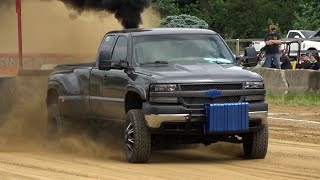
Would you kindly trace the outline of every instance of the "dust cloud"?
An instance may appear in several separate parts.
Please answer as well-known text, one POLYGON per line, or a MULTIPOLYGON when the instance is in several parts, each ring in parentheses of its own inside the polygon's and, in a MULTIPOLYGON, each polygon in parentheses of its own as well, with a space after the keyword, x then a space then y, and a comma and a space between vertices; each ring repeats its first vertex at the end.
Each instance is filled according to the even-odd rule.
POLYGON ((47 114, 45 98, 46 100, 46 80, 38 77, 33 77, 33 79, 27 79, 24 77, 16 77, 12 79, 11 96, 10 100, 14 102, 12 110, 5 118, 5 120, 0 127, 0 152, 27 152, 44 153, 67 154, 73 154, 88 157, 101 158, 110 158, 114 157, 124 159, 121 149, 122 149, 123 124, 112 122, 106 122, 106 128, 95 129, 98 125, 75 130, 76 129, 70 129, 71 133, 67 136, 63 137, 57 141, 48 142, 46 135, 46 122, 47 114))
POLYGON ((6 9, 11 8, 13 4, 15 1, 13 0, 1 0, 0 3, 0 9, 6 9))
MULTIPOLYGON (((107 133, 99 135, 98 138, 93 140, 87 133, 79 133, 62 139, 58 142, 48 143, 46 137, 46 101, 47 77, 26 77, 16 77, 14 81, 14 85, 12 93, 8 94, 14 103, 12 110, 6 118, 6 121, 0 129, 0 151, 15 151, 56 152, 82 154, 103 157, 105 153, 114 154, 121 156, 122 151, 118 149, 122 147, 122 126, 117 124, 110 125, 107 130, 112 129, 120 130, 113 133, 107 133)), ((102 12, 82 12, 81 15, 74 11, 66 7, 65 3, 58 1, 36 0, 23 1, 22 8, 23 36, 23 49, 24 53, 58 53, 78 55, 89 55, 93 60, 103 35, 108 31, 122 29, 121 25, 113 14, 109 14, 102 12)), ((15 0, 6 0, 6 3, 1 4, 0 19, 0 53, 17 53, 17 19, 15 9, 12 3, 15 0)), ((159 15, 150 8, 145 10, 142 16, 143 23, 140 27, 157 27, 159 23, 159 15)))
MULTIPOLYGON (((11 94, 8 94, 14 103, 13 108, 6 118, 6 122, 0 127, 0 151, 7 151, 14 152, 25 151, 41 153, 62 153, 82 155, 92 157, 115 158, 124 160, 122 139, 123 133, 123 125, 120 123, 109 123, 105 128, 95 132, 100 132, 94 138, 86 131, 73 134, 64 138, 57 142, 48 142, 46 138, 46 102, 45 104, 47 86, 46 77, 37 77, 29 79, 24 79, 24 77, 15 77, 11 94)), ((112 30, 122 29, 121 24, 115 19, 113 14, 88 12, 84 12, 80 15, 76 12, 67 8, 62 2, 51 0, 30 0, 22 2, 23 24, 23 45, 25 53, 55 53, 78 54, 89 54, 93 59, 98 46, 105 33, 112 30)), ((0 53, 17 53, 17 33, 16 14, 13 6, 8 3, 11 0, 6 0, 6 3, 1 3, 0 30, 0 53)), ((143 23, 141 27, 158 27, 159 17, 150 7, 142 15, 143 23)), ((239 154, 239 150, 227 151, 231 145, 217 145, 207 149, 213 152, 218 153, 228 152, 229 155, 239 154)), ((205 149, 200 147, 199 152, 205 149)), ((163 155, 158 157, 163 160, 163 155)))
MULTIPOLYGON (((109 14, 105 12, 83 12, 79 16, 77 11, 68 8, 63 2, 57 1, 48 1, 33 0, 29 1, 23 1, 22 8, 23 36, 23 45, 24 53, 55 53, 78 54, 90 54, 92 58, 94 58, 98 47, 103 36, 107 31, 122 29, 121 25, 113 14, 109 14)), ((15 9, 12 7, 1 11, 0 21, 1 25, 0 32, 0 53, 17 53, 17 19, 15 9)), ((144 28, 149 27, 159 27, 159 15, 151 8, 147 8, 142 15, 142 19, 143 23, 140 27, 144 28)))

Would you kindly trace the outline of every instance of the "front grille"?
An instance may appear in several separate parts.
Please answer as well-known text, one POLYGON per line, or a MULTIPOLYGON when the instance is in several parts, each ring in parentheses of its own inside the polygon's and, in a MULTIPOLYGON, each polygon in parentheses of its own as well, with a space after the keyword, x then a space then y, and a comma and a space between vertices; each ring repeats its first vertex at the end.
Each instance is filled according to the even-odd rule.
MULTIPOLYGON (((181 84, 180 86, 180 90, 183 91, 201 91, 214 90, 212 89, 219 90, 239 90, 243 89, 243 83, 218 83, 214 84, 181 84)), ((185 97, 181 98, 183 104, 188 105, 202 105, 208 103, 235 103, 240 102, 241 98, 241 96, 232 96, 228 97, 219 97, 215 98, 205 97, 185 97)))
POLYGON ((192 105, 201 105, 207 103, 236 103, 240 101, 241 97, 242 96, 233 96, 229 97, 220 97, 216 98, 200 97, 188 97, 182 98, 185 104, 192 105))
POLYGON ((233 83, 231 84, 204 84, 186 85, 180 85, 181 91, 203 91, 212 89, 221 90, 239 90, 243 88, 243 83, 233 83))

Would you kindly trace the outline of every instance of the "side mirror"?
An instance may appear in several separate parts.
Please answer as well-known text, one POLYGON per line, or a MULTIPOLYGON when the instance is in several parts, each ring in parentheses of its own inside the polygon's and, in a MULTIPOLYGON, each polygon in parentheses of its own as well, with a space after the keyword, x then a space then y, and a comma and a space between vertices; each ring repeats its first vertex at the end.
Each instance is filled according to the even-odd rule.
POLYGON ((112 61, 106 60, 100 60, 98 65, 98 69, 101 70, 110 70, 111 69, 111 65, 112 61))
POLYGON ((128 62, 124 60, 119 60, 121 61, 112 61, 112 63, 111 68, 116 69, 127 69, 129 66, 128 62))
POLYGON ((241 65, 245 67, 253 67, 257 65, 258 63, 257 53, 254 47, 247 47, 246 49, 245 47, 245 52, 244 56, 241 60, 241 65))
POLYGON ((295 38, 301 38, 297 35, 295 36, 293 37, 295 38))
POLYGON ((119 69, 128 69, 129 67, 129 66, 128 62, 124 60, 116 61, 104 60, 100 60, 99 62, 98 69, 101 70, 119 69))

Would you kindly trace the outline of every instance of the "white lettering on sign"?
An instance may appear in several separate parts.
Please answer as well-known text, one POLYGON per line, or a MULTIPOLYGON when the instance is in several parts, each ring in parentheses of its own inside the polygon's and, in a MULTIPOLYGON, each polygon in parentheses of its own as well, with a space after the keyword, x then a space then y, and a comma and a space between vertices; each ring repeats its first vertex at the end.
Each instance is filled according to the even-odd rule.
POLYGON ((9 57, 3 57, 5 58, 0 58, 0 68, 13 67, 17 66, 17 59, 9 57))

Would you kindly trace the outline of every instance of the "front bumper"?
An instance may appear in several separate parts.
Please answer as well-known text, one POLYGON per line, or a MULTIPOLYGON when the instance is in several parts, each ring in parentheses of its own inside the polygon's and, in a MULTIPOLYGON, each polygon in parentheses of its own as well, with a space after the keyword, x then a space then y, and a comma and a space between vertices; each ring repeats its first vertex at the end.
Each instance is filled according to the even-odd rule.
MULTIPOLYGON (((190 122, 192 118, 191 114, 151 114, 149 115, 145 115, 145 118, 147 123, 150 128, 160 128, 162 123, 173 122, 178 122, 185 123, 190 122)), ((261 120, 261 124, 266 124, 267 122, 268 111, 256 111, 254 112, 249 112, 249 119, 253 120, 254 119, 259 119, 261 120)))
MULTIPOLYGON (((191 127, 188 129, 198 130, 203 131, 203 126, 205 122, 205 113, 203 109, 192 109, 177 105, 153 105, 149 103, 144 103, 142 108, 144 112, 146 122, 149 127, 154 130, 165 130, 168 125, 183 125, 183 127, 191 127)), ((268 108, 268 104, 264 102, 259 102, 255 103, 249 103, 249 125, 250 131, 256 129, 260 126, 267 124, 268 108)), ((180 126, 171 126, 173 131, 177 127, 182 127, 180 126)), ((181 128, 177 131, 181 132, 181 128)))

